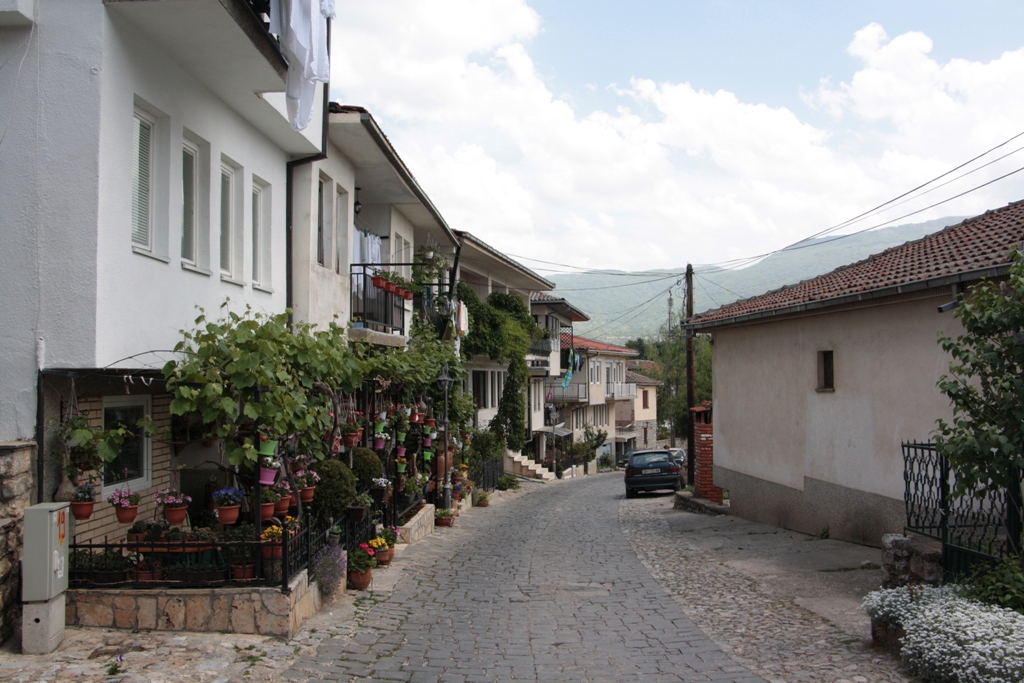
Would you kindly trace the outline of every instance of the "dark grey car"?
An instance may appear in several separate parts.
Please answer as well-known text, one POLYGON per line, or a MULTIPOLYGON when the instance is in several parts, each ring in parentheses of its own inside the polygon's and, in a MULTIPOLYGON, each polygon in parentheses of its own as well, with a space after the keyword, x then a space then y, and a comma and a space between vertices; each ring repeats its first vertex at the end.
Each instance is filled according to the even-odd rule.
POLYGON ((680 466, 672 460, 670 453, 666 449, 653 450, 633 451, 626 465, 624 481, 627 498, 634 497, 638 491, 646 491, 664 489, 676 491, 680 489, 680 466))

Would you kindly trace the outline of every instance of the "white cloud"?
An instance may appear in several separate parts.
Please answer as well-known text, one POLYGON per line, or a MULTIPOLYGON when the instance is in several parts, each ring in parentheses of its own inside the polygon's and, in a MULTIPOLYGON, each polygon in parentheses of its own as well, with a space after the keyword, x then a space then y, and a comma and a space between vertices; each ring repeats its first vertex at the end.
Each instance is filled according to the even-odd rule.
MULTIPOLYGON (((824 126, 811 124, 797 111, 739 100, 732 92, 698 90, 684 82, 655 82, 638 73, 627 89, 601 85, 618 106, 581 117, 568 99, 554 95, 541 78, 529 52, 529 41, 541 30, 542 20, 523 0, 422 2, 400 0, 374 3, 341 2, 334 31, 333 98, 370 108, 452 227, 469 230, 505 252, 588 266, 642 269, 721 260, 759 253, 788 243, 862 211, 1016 133, 1024 97, 1024 48, 984 64, 956 59, 940 64, 931 57, 932 40, 915 31, 891 38, 874 23, 856 32, 847 50, 862 66, 839 84, 824 79, 816 92, 802 94, 805 103, 832 115, 824 126)), ((1010 188, 1000 186, 918 218, 984 210, 1022 195, 1020 184, 1010 188)), ((964 189, 962 182, 931 199, 964 189)))

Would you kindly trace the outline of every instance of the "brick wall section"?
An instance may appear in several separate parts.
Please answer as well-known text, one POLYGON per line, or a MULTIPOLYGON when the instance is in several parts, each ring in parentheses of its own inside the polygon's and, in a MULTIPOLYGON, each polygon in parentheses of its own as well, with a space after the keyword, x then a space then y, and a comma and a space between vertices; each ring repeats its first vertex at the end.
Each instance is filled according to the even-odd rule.
POLYGON ((697 496, 718 504, 723 504, 723 489, 714 485, 713 480, 713 425, 711 421, 711 411, 707 407, 693 408, 694 428, 695 481, 694 486, 697 496))
POLYGON ((36 450, 34 442, 0 442, 0 644, 14 634, 19 627, 21 619, 21 600, 19 566, 23 551, 23 531, 24 511, 31 503, 31 492, 35 482, 32 467, 36 450))
MULTIPOLYGON (((153 501, 153 495, 158 490, 170 486, 171 480, 170 468, 172 452, 172 446, 164 440, 154 437, 151 441, 152 463, 152 487, 137 492, 142 496, 138 512, 138 519, 151 520, 161 516, 162 512, 153 501)), ((118 522, 113 507, 103 499, 98 502, 90 519, 83 522, 75 522, 74 533, 75 543, 102 542, 105 538, 114 542, 125 535, 128 526, 118 522)), ((169 406, 171 398, 169 394, 154 394, 152 398, 152 419, 158 428, 170 430, 169 406)), ((79 397, 78 402, 79 408, 93 426, 101 427, 103 416, 103 397, 79 397)))

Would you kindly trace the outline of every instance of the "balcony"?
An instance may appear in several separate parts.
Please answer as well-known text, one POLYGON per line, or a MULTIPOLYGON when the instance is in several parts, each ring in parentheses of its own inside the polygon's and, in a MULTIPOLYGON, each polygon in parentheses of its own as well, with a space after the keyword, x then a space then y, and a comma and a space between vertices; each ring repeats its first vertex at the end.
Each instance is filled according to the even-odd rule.
POLYGON ((556 340, 549 338, 544 338, 534 341, 530 346, 528 352, 529 354, 539 356, 549 356, 558 349, 556 345, 556 340))
POLYGON ((396 335, 405 335, 405 298, 373 284, 378 264, 352 264, 350 273, 351 291, 351 319, 355 327, 396 335))
POLYGON ((606 399, 612 400, 629 399, 635 398, 637 392, 635 383, 613 382, 605 383, 605 391, 606 399))
POLYGON ((560 381, 552 384, 549 383, 547 387, 553 397, 549 402, 554 403, 568 403, 587 402, 588 398, 588 388, 586 384, 582 383, 572 383, 567 387, 563 387, 560 381))

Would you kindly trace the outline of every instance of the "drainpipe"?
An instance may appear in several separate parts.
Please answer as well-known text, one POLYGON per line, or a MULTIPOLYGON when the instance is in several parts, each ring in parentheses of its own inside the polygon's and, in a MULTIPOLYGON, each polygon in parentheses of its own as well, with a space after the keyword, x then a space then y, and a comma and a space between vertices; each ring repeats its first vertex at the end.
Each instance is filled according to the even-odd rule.
POLYGON ((37 404, 36 409, 37 413, 36 424, 36 465, 37 473, 36 498, 35 503, 44 502, 44 482, 45 474, 44 441, 45 437, 44 418, 44 392, 43 369, 38 369, 37 374, 37 404))
MULTIPOLYGON (((296 167, 322 160, 327 158, 328 147, 329 97, 329 82, 323 84, 322 130, 321 149, 319 153, 289 161, 286 165, 286 196, 285 200, 286 222, 286 307, 288 311, 288 321, 290 326, 294 321, 293 307, 294 303, 293 266, 293 172, 296 167)), ((327 42, 328 56, 330 56, 331 26, 331 20, 327 20, 327 42)))

